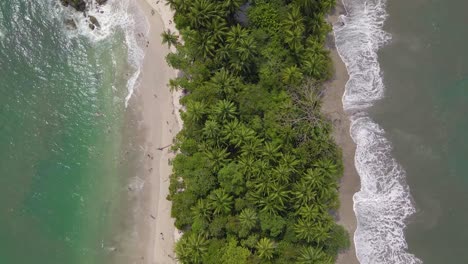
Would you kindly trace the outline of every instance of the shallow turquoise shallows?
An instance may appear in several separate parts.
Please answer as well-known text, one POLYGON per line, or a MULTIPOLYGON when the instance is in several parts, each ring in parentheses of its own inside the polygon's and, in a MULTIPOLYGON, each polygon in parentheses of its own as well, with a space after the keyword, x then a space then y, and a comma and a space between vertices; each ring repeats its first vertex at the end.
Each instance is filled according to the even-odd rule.
POLYGON ((72 34, 65 28, 59 8, 54 1, 0 0, 0 264, 46 264, 102 263, 109 251, 106 244, 113 225, 112 220, 119 196, 118 155, 120 151, 126 84, 124 77, 128 68, 124 32, 115 32, 111 38, 97 42, 77 33, 72 34))

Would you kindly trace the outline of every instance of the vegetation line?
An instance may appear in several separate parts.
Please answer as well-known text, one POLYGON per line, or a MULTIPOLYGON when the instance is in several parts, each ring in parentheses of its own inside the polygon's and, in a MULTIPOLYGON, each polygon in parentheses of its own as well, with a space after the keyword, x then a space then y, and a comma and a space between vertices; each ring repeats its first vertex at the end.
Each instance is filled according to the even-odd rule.
POLYGON ((248 3, 244 0, 167 0, 175 13, 174 20, 185 44, 179 43, 179 36, 169 31, 163 32, 163 42, 177 47, 177 52, 167 55, 167 63, 185 74, 170 81, 172 89, 182 89, 187 95, 180 100, 187 110, 182 114, 184 125, 171 148, 179 153, 172 162, 173 169, 168 200, 172 200, 172 212, 176 227, 185 232, 176 246, 177 259, 182 263, 230 264, 259 263, 311 263, 318 264, 333 263, 339 250, 349 246, 348 236, 344 228, 336 224, 333 214, 339 206, 338 193, 338 180, 342 173, 341 153, 331 137, 331 125, 320 113, 322 83, 331 77, 332 67, 328 52, 324 47, 326 37, 331 29, 324 16, 334 5, 334 0, 252 0, 248 3))

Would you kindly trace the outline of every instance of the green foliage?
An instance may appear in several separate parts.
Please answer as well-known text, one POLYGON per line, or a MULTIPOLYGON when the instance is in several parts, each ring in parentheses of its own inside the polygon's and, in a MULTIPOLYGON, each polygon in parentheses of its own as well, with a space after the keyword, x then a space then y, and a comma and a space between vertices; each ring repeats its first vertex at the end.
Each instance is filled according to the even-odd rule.
POLYGON ((166 59, 169 65, 183 71, 183 75, 170 81, 171 89, 181 89, 185 94, 181 101, 185 108, 181 115, 185 125, 176 138, 173 150, 179 152, 174 160, 168 199, 172 200, 172 212, 177 228, 185 230, 185 234, 176 246, 177 256, 181 263, 331 263, 336 258, 338 251, 350 245, 346 230, 336 224, 330 213, 338 208, 338 180, 342 172, 341 155, 331 137, 331 125, 320 113, 322 83, 331 77, 332 67, 328 52, 324 47, 325 39, 331 28, 326 22, 325 14, 334 4, 334 0, 309 1, 253 0, 247 11, 248 21, 237 21, 239 7, 247 1, 239 0, 212 1, 208 0, 169 0, 168 4, 175 12, 175 21, 184 44, 177 43, 178 36, 168 31, 162 34, 164 43, 177 46, 177 51, 168 55, 166 59))

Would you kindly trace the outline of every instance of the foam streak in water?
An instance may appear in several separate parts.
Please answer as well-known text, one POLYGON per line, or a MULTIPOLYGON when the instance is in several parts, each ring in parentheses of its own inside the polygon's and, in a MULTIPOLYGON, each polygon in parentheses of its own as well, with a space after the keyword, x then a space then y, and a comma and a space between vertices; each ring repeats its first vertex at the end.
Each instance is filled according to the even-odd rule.
POLYGON ((130 0, 109 0, 106 4, 102 5, 97 4, 96 0, 88 1, 88 10, 86 11, 87 17, 80 12, 76 12, 72 7, 65 8, 59 4, 57 11, 61 15, 65 15, 71 17, 76 24, 77 29, 69 32, 79 36, 84 36, 94 42, 98 42, 112 36, 116 29, 120 29, 124 31, 128 52, 128 59, 129 63, 134 70, 127 82, 127 87, 128 93, 125 99, 125 105, 127 106, 129 100, 138 84, 137 82, 144 57, 144 52, 142 47, 138 42, 137 38, 138 34, 147 35, 149 31, 149 25, 145 18, 134 1, 130 0), (95 17, 98 21, 100 26, 94 30, 89 29, 90 21, 90 17, 95 17))
POLYGON ((356 167, 361 179, 361 190, 353 196, 355 210, 358 224, 354 237, 357 257, 362 264, 418 264, 422 262, 413 255, 407 252, 407 244, 404 236, 405 220, 416 211, 411 200, 409 189, 405 181, 405 172, 391 155, 391 144, 384 136, 384 131, 368 117, 366 109, 384 96, 384 86, 378 61, 377 50, 390 40, 390 35, 382 30, 383 24, 387 15, 385 11, 385 0, 343 0, 347 14, 340 17, 340 21, 334 25, 334 31, 337 49, 347 68, 350 78, 346 85, 343 97, 343 105, 346 110, 351 113, 351 135, 357 146, 355 160, 356 167))

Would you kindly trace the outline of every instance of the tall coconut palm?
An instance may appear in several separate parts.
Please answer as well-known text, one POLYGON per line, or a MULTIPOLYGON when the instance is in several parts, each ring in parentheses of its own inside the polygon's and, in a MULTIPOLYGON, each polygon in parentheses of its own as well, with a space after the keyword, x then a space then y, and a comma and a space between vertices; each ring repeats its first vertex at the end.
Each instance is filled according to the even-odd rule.
POLYGON ((221 132, 219 124, 214 120, 209 120, 205 122, 205 125, 203 129, 202 130, 204 136, 208 139, 217 139, 220 135, 221 132))
POLYGON ((175 46, 178 44, 178 40, 179 36, 171 31, 172 30, 168 29, 167 30, 162 33, 161 32, 162 42, 163 44, 167 44, 169 49, 171 46, 175 46))
POLYGON ((334 161, 330 159, 320 159, 314 163, 315 171, 316 169, 317 173, 328 179, 332 178, 336 176, 338 172, 338 167, 334 161))
POLYGON ((256 212, 252 209, 250 208, 247 208, 243 209, 239 216, 239 220, 241 225, 248 230, 250 230, 256 226, 258 219, 256 212))
POLYGON ((262 149, 261 150, 262 144, 262 139, 260 139, 256 137, 254 137, 244 144, 242 145, 241 154, 245 156, 245 155, 250 156, 256 156, 260 154, 262 149))
POLYGON ((291 85, 298 85, 302 82, 303 76, 302 72, 301 71, 298 67, 294 65, 295 66, 291 66, 284 69, 282 73, 282 80, 284 84, 291 85))
POLYGON ((260 258, 269 260, 273 258, 275 249, 275 245, 274 242, 267 238, 262 238, 257 242, 256 249, 257 249, 257 253, 260 258))
POLYGON ((235 49, 238 47, 242 40, 245 40, 249 35, 248 30, 244 28, 242 28, 238 23, 236 26, 232 26, 230 30, 227 34, 227 42, 230 48, 235 49))
POLYGON ((176 245, 176 250, 175 248, 177 258, 183 263, 192 263, 197 264, 202 263, 203 258, 207 252, 207 247, 208 243, 206 239, 200 235, 195 234, 191 234, 191 235, 182 239, 176 245))
POLYGON ((205 151, 205 155, 208 159, 212 168, 213 172, 218 172, 222 167, 228 163, 229 159, 228 160, 229 154, 226 149, 218 148, 209 148, 205 151))
POLYGON ((211 34, 215 41, 217 42, 218 46, 223 42, 224 42, 226 35, 229 29, 228 27, 225 19, 221 17, 217 17, 211 21, 208 26, 211 34))
POLYGON ((236 117, 237 113, 237 110, 235 104, 227 100, 220 100, 213 108, 213 112, 220 123, 225 123, 232 120, 236 117))
POLYGON ((283 28, 286 30, 299 30, 300 32, 304 32, 305 27, 304 26, 304 19, 300 11, 299 7, 294 5, 290 11, 291 12, 288 12, 286 17, 284 21, 283 22, 283 28))
MULTIPOLYGON (((255 140, 256 136, 256 132, 244 125, 240 125, 236 131, 233 138, 231 138, 230 143, 234 144, 237 147, 239 147, 249 143, 255 140)), ((257 142, 259 143, 258 147, 260 147, 261 142, 257 142)))
POLYGON ((192 214, 194 219, 200 219, 198 220, 208 221, 211 217, 211 210, 209 202, 203 199, 199 199, 194 207, 192 207, 192 214))
POLYGON ((220 17, 224 15, 224 12, 220 9, 220 5, 208 0, 196 0, 192 2, 188 16, 190 22, 190 26, 196 29, 203 28, 207 28, 210 22, 217 17, 220 17))
POLYGON ((240 7, 243 2, 245 2, 245 0, 224 0, 222 5, 228 12, 228 14, 232 14, 236 12, 240 7))
POLYGON ((297 263, 300 264, 333 264, 332 259, 331 257, 326 255, 323 251, 318 248, 310 247, 306 247, 302 248, 297 259, 297 263))
POLYGON ((275 144, 271 142, 266 142, 263 147, 262 154, 267 160, 273 161, 277 159, 277 158, 281 156, 280 150, 281 146, 280 144, 275 144))
POLYGON ((196 123, 202 120, 206 111, 206 106, 203 102, 195 101, 194 102, 193 100, 188 102, 187 107, 186 115, 187 119, 188 120, 196 123))
POLYGON ((236 119, 234 119, 223 126, 223 128, 222 133, 224 137, 222 138, 224 139, 228 141, 229 141, 234 138, 238 128, 240 127, 240 122, 236 119))
POLYGON ((317 191, 312 188, 306 181, 300 181, 302 182, 295 183, 293 187, 292 196, 292 198, 294 202, 293 204, 294 208, 298 209, 303 206, 311 204, 315 202, 318 196, 317 191))
POLYGON ((220 188, 213 191, 209 194, 210 205, 213 210, 214 214, 226 214, 230 212, 232 207, 233 197, 228 194, 224 189, 220 188))
POLYGON ((316 230, 314 222, 310 220, 301 219, 300 218, 294 226, 294 230, 296 234, 297 238, 307 241, 309 243, 313 242, 316 236, 316 230))
POLYGON ((303 42, 303 32, 297 29, 293 29, 295 30, 288 30, 284 31, 284 40, 291 50, 297 54, 304 49, 302 42, 303 42))
POLYGON ((255 54, 256 46, 255 40, 251 37, 249 35, 249 37, 239 40, 238 44, 240 45, 236 48, 236 50, 238 55, 241 60, 246 61, 250 61, 254 58, 255 54))
POLYGON ((253 174, 253 172, 255 164, 255 160, 253 156, 251 155, 243 155, 243 156, 239 158, 239 163, 241 172, 245 175, 247 179, 250 179, 253 174))

